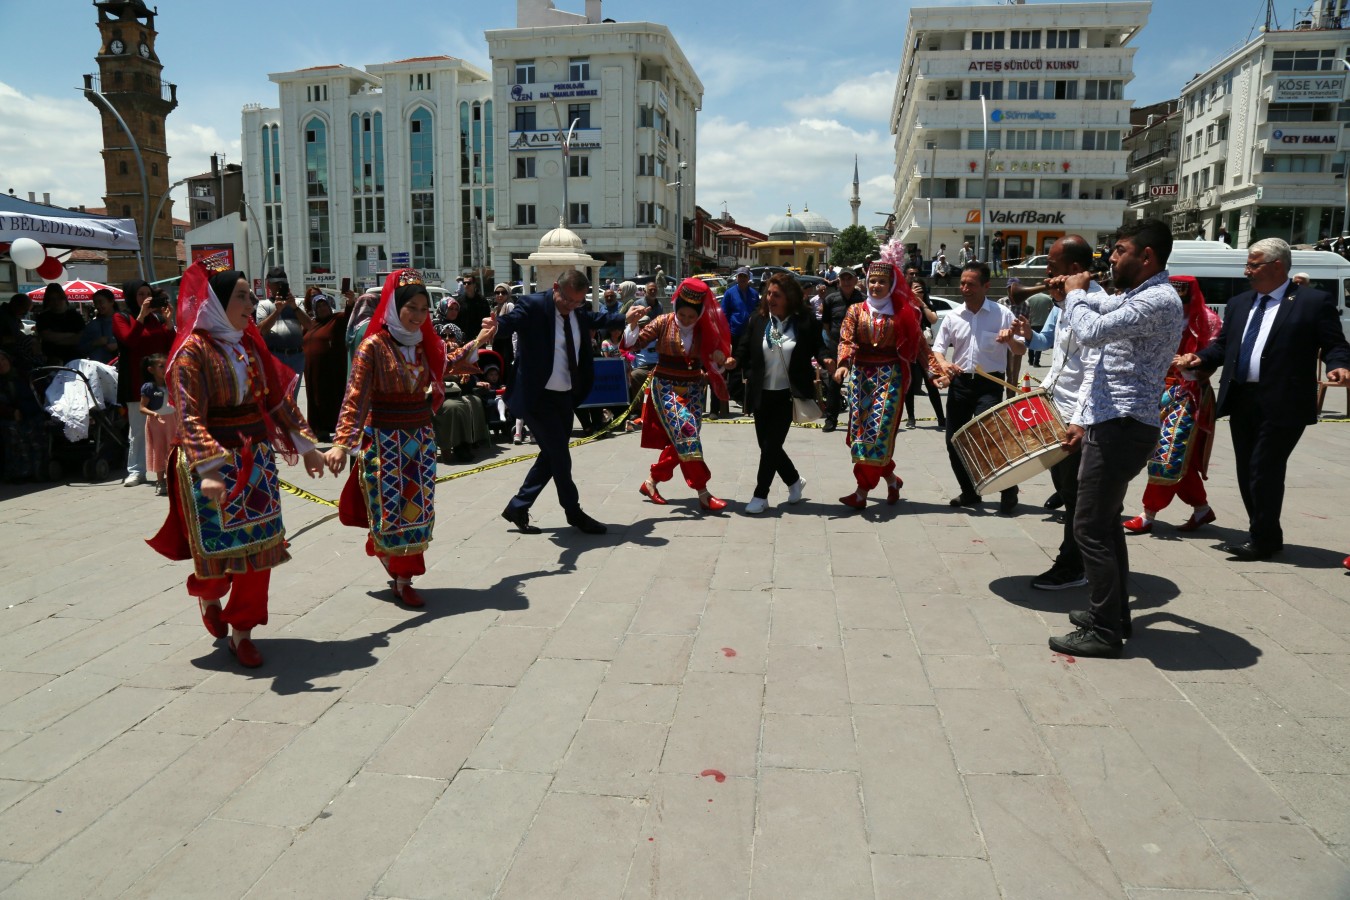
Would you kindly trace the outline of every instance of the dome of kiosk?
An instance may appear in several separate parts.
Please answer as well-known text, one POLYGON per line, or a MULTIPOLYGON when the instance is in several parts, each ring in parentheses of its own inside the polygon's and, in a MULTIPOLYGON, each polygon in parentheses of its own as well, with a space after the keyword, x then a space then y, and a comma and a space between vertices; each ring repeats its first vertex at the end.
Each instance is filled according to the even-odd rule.
POLYGON ((559 227, 544 234, 540 241, 538 248, 539 252, 545 254, 555 254, 561 252, 571 252, 584 256, 585 254, 583 241, 576 233, 566 228, 560 223, 559 227))
POLYGON ((796 218, 804 227, 808 234, 819 236, 832 236, 837 235, 837 231, 825 217, 810 211, 808 206, 804 206, 803 210, 796 218))
POLYGON ((770 241, 790 240, 808 240, 809 233, 805 224, 799 218, 794 218, 789 207, 785 216, 774 223, 769 230, 768 237, 770 241))

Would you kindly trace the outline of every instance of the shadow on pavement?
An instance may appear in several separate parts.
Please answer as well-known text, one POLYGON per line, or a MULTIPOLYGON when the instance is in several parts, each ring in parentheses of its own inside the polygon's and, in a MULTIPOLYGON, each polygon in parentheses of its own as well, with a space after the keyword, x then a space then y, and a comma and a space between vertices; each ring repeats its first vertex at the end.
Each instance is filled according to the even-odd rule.
POLYGON ((1133 617, 1134 638, 1126 643, 1126 656, 1147 659, 1159 669, 1176 672, 1237 670, 1254 666, 1263 652, 1240 635, 1163 611, 1133 617), (1172 625, 1180 628, 1159 628, 1163 625, 1172 625))
MULTIPOLYGON (((1054 591, 1045 591, 1032 588, 1029 583, 1037 573, 1029 572, 1026 576, 1006 577, 994 580, 989 586, 992 593, 1017 606, 1042 612, 1061 613, 1086 606, 1089 587, 1084 586, 1054 591)), ((1147 573, 1132 572, 1130 576, 1130 608, 1134 610, 1149 609, 1162 606, 1179 595, 1180 591, 1175 583, 1165 578, 1147 573)))

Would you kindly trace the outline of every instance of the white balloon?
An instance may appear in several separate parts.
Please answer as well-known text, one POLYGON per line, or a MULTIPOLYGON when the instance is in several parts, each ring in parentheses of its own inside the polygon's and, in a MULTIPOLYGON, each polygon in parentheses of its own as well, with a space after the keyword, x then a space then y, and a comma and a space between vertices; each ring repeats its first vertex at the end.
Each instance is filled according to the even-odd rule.
POLYGON ((38 242, 30 238, 18 238, 11 244, 10 255, 14 263, 21 268, 32 270, 41 265, 47 256, 45 248, 38 242))
POLYGON ((43 278, 44 283, 50 284, 53 283, 61 284, 69 280, 69 277, 66 268, 63 266, 59 275, 54 278, 43 278))

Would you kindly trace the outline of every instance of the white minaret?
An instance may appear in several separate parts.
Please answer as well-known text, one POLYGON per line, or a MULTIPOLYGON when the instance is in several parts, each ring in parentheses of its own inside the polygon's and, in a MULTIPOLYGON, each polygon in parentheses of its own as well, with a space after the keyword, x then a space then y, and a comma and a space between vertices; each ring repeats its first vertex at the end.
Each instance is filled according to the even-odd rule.
POLYGON ((853 189, 850 204, 852 211, 852 226, 858 226, 859 209, 861 204, 860 195, 860 186, 858 170, 857 156, 855 154, 855 168, 853 182, 853 189))

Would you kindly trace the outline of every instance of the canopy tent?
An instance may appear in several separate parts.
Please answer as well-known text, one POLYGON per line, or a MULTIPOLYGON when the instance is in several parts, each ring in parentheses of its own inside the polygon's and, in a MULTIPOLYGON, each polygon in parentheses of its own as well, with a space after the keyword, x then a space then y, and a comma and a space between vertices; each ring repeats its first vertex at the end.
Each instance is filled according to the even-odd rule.
POLYGON ((0 194, 0 244, 8 244, 20 238, 30 238, 49 248, 92 248, 137 251, 141 248, 136 223, 131 218, 113 218, 32 203, 13 196, 0 194))
MULTIPOLYGON (((116 300, 123 299, 123 290, 108 285, 81 279, 77 279, 61 285, 65 292, 67 299, 71 302, 91 302, 93 294, 100 290, 110 290, 116 300)), ((28 296, 36 300, 41 300, 48 286, 44 286, 28 292, 28 296)))

